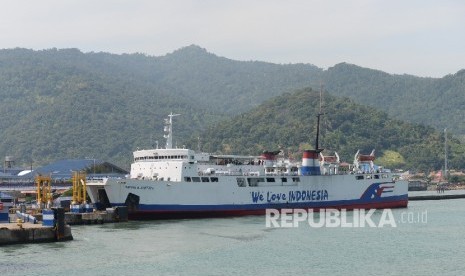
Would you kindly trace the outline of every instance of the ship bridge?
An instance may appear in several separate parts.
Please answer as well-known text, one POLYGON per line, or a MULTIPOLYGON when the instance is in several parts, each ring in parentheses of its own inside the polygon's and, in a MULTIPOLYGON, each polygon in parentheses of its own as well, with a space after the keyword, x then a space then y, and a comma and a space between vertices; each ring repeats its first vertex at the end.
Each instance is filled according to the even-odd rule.
POLYGON ((133 152, 134 161, 131 165, 131 178, 158 180, 180 180, 182 163, 189 163, 193 164, 195 161, 195 153, 193 150, 185 149, 150 149, 148 150, 140 150, 133 152))
POLYGON ((150 149, 148 150, 140 150, 133 152, 134 160, 136 163, 141 162, 145 162, 170 161, 189 161, 193 162, 195 160, 194 156, 195 154, 193 150, 185 149, 150 149))

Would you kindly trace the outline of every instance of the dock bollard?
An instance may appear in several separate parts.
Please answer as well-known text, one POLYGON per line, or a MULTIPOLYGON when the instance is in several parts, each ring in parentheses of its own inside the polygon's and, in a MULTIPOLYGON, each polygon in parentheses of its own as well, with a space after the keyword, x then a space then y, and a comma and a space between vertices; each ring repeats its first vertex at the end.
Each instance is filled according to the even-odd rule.
POLYGON ((18 218, 17 221, 17 225, 21 230, 23 227, 23 223, 22 219, 18 218))

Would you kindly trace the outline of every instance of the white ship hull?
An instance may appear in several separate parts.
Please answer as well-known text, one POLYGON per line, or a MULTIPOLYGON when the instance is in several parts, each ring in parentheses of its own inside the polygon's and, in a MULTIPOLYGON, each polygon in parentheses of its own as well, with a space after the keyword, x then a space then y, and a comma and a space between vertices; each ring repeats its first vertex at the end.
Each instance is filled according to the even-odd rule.
POLYGON ((314 209, 329 208, 345 209, 394 208, 406 207, 408 203, 407 189, 409 185, 404 181, 393 181, 389 174, 349 175, 260 177, 266 180, 274 179, 274 182, 259 182, 257 186, 238 187, 237 178, 244 178, 246 182, 248 177, 228 176, 218 177, 218 182, 176 182, 129 179, 107 179, 102 183, 93 187, 95 189, 104 188, 112 206, 128 206, 130 219, 157 219, 199 217, 232 216, 255 214, 264 214, 267 208, 310 208, 314 209), (287 182, 281 182, 284 177, 287 182))

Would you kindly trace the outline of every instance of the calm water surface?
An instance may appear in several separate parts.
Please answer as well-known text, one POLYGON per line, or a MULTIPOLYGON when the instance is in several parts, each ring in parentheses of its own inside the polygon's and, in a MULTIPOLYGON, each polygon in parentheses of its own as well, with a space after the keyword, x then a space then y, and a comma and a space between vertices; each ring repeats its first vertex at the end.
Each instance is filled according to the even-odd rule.
MULTIPOLYGON (((307 224, 302 224, 297 228, 266 228, 264 216, 222 219, 182 220, 157 222, 135 222, 89 226, 73 226, 74 241, 60 243, 19 245, 0 247, 0 275, 265 275, 465 275, 465 199, 434 201, 411 201, 408 209, 392 210, 397 223, 397 228, 312 228, 307 224), (416 216, 427 211, 427 223, 401 223, 402 217, 406 218, 409 213, 416 216)), ((373 217, 380 217, 382 213, 377 211, 373 217)))

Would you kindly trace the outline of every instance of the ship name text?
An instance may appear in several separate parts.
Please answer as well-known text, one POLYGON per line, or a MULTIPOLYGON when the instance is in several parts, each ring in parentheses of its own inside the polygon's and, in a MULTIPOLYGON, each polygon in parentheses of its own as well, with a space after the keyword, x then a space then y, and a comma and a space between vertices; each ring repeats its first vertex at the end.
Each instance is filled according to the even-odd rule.
POLYGON ((329 195, 327 190, 299 190, 297 191, 289 191, 287 194, 279 192, 278 193, 270 192, 271 191, 263 192, 258 191, 254 192, 251 192, 252 202, 255 203, 259 203, 266 202, 270 203, 277 202, 300 202, 317 201, 321 201, 328 200, 329 195))

